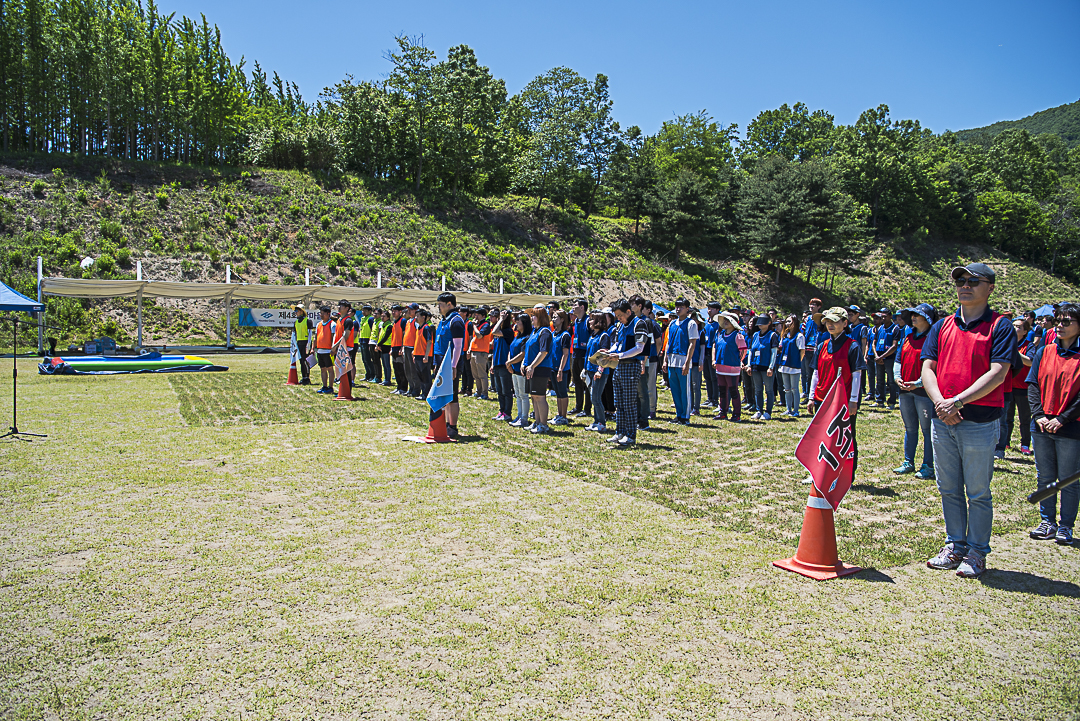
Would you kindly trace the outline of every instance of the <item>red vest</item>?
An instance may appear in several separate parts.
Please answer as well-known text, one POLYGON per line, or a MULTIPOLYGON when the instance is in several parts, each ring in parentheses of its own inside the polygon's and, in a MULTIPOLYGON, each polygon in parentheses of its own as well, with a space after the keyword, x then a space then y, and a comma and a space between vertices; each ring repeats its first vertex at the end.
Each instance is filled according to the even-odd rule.
POLYGON ((1061 357, 1056 343, 1046 346, 1041 357, 1038 378, 1042 407, 1047 418, 1059 416, 1080 391, 1080 353, 1061 357))
POLYGON ((901 380, 908 383, 916 382, 921 376, 921 352, 929 333, 917 338, 914 334, 909 335, 903 345, 901 352, 901 380))
POLYGON ((836 350, 830 353, 828 349, 830 341, 822 342, 818 355, 818 383, 815 395, 815 403, 819 404, 823 402, 839 371, 845 402, 851 397, 851 391, 853 371, 849 362, 849 351, 852 341, 850 337, 845 337, 836 350))
MULTIPOLYGON (((967 389, 980 377, 990 370, 994 328, 1001 317, 998 313, 992 311, 990 322, 980 323, 975 330, 965 331, 958 327, 955 314, 947 317, 939 330, 938 338, 937 381, 943 398, 950 399, 967 389)), ((978 400, 970 401, 970 405, 1004 408, 1004 382, 978 400)))
MULTIPOLYGON (((1012 390, 1027 390, 1027 377, 1029 373, 1029 368, 1025 366, 1018 371, 1014 371, 1010 368, 1010 374, 1012 382, 1011 386, 1012 390)), ((1018 348, 1020 354, 1027 355, 1028 344, 1025 340, 1018 348)), ((1007 381, 1006 386, 1009 387, 1007 381)))

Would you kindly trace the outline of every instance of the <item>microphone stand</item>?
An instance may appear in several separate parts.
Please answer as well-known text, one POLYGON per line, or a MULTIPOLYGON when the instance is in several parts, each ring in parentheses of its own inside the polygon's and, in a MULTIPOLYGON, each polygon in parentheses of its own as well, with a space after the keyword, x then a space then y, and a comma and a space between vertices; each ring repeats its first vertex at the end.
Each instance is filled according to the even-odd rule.
POLYGON ((12 364, 12 384, 13 392, 12 423, 8 432, 0 435, 0 439, 9 438, 29 442, 34 438, 46 438, 47 434, 39 434, 20 431, 17 425, 17 329, 19 325, 31 327, 38 327, 38 323, 18 320, 15 316, 5 319, 11 321, 13 331, 12 364))

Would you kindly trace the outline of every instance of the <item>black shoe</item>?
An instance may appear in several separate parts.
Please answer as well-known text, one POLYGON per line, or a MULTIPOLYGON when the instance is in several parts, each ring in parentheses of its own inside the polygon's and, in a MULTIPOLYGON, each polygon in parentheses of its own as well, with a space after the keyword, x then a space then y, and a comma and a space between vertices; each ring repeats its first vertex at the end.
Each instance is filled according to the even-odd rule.
POLYGON ((301 385, 311 385, 311 383, 310 378, 304 378, 300 381, 301 385))
POLYGON ((448 437, 454 439, 458 438, 458 431, 456 426, 448 425, 446 427, 446 432, 448 437))

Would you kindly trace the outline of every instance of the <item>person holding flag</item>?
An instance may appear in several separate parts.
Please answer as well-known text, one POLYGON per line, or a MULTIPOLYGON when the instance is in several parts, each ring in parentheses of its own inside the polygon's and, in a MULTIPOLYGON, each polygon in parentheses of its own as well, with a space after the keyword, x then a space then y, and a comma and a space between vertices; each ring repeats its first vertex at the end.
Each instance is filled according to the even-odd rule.
POLYGON ((465 343, 466 325, 457 309, 456 297, 451 292, 442 292, 437 299, 439 311, 442 318, 436 328, 433 352, 433 367, 438 368, 438 375, 428 398, 434 414, 435 406, 432 402, 432 394, 436 393, 438 382, 440 378, 444 381, 435 399, 445 414, 446 431, 449 438, 456 439, 458 435, 457 427, 459 411, 459 371, 465 343), (443 364, 449 359, 449 370, 444 372, 443 364), (451 399, 443 401, 448 393, 451 399), (448 388, 452 388, 452 392, 448 392, 448 388))
POLYGON ((814 371, 811 379, 808 412, 814 415, 815 407, 823 403, 835 380, 839 378, 840 384, 838 391, 847 400, 851 442, 852 478, 857 470, 858 460, 858 448, 855 435, 857 414, 859 407, 862 376, 866 369, 865 358, 861 344, 847 334, 849 312, 842 307, 832 307, 822 315, 829 338, 820 338, 813 363, 814 371))

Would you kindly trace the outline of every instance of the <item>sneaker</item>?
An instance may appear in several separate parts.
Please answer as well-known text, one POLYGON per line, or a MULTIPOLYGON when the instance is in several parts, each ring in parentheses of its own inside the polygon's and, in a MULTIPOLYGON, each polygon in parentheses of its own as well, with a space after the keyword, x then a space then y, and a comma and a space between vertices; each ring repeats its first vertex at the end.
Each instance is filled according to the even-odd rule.
POLYGON ((1072 530, 1070 527, 1062 525, 1058 527, 1057 532, 1054 539, 1056 543, 1063 545, 1071 545, 1073 541, 1073 535, 1072 530))
POLYGON ((772 420, 771 414, 767 412, 760 415, 761 419, 764 420, 769 421, 767 420, 772 420))
POLYGON ((1050 521, 1043 520, 1036 528, 1029 532, 1029 537, 1036 540, 1054 540, 1058 531, 1058 526, 1050 521))
POLYGON ((539 424, 534 421, 523 426, 523 430, 530 432, 532 432, 533 428, 538 426, 539 424))
POLYGON ((557 416, 552 420, 552 425, 559 426, 564 426, 569 425, 569 421, 566 417, 562 416, 557 416))
POLYGON ((712 417, 712 420, 717 421, 725 421, 727 420, 727 416, 725 414, 719 413, 712 417))
POLYGON ((620 438, 617 444, 620 447, 628 447, 634 445, 636 442, 636 440, 628 436, 624 436, 620 438))
POLYGON ((762 418, 763 414, 760 412, 756 412, 751 416, 751 420, 759 420, 762 418))
POLYGON ((613 436, 606 440, 606 442, 611 443, 616 443, 624 437, 617 432, 613 436))
POLYGON ((1005 450, 994 450, 994 458, 997 460, 1005 460, 1005 450))
POLYGON ((977 578, 985 572, 985 557, 974 550, 969 550, 967 554, 959 565, 956 571, 957 576, 965 578, 977 578))
POLYGON ((1022 445, 1020 448, 1020 453, 1025 456, 1030 456, 1034 454, 1029 447, 1022 445))
POLYGON ((595 426, 594 430, 598 432, 599 433, 606 433, 606 425, 604 424, 594 424, 595 426))
POLYGON ((515 419, 509 423, 509 426, 519 428, 524 427, 525 423, 523 419, 515 419))
POLYGON ((301 385, 311 385, 311 381, 310 378, 303 378, 300 382, 301 385))
POLYGON ((547 394, 550 397, 555 397, 556 395, 555 391, 553 390, 549 390, 547 394))
POLYGON ((878 402, 874 404, 876 408, 886 408, 885 403, 881 402, 878 402))
POLYGON ((657 420, 657 417, 655 412, 653 412, 648 415, 649 420, 657 420))
POLYGON ((915 468, 912 462, 905 460, 901 465, 893 470, 893 474, 901 475, 915 472, 915 468))
POLYGON ((936 478, 934 468, 924 463, 921 467, 915 474, 915 478, 922 480, 933 480, 936 478))
POLYGON ((493 419, 493 420, 498 421, 504 421, 509 420, 509 417, 505 414, 501 412, 500 413, 496 415, 493 419))
POLYGON ((895 405, 888 405, 888 407, 887 407, 889 411, 895 411, 895 405))
POLYGON ((793 418, 800 418, 800 412, 797 410, 791 414, 793 418))
POLYGON ((458 430, 456 426, 451 425, 447 424, 446 427, 446 433, 448 437, 454 439, 458 438, 458 430))
POLYGON ((578 411, 573 414, 573 417, 580 418, 588 417, 590 414, 583 411, 578 411))
POLYGON ((534 424, 528 429, 530 433, 535 434, 542 434, 544 426, 541 424, 534 424))
POLYGON ((950 546, 945 545, 936 557, 927 560, 927 567, 939 570, 952 570, 958 568, 964 560, 964 557, 954 551, 950 546))

